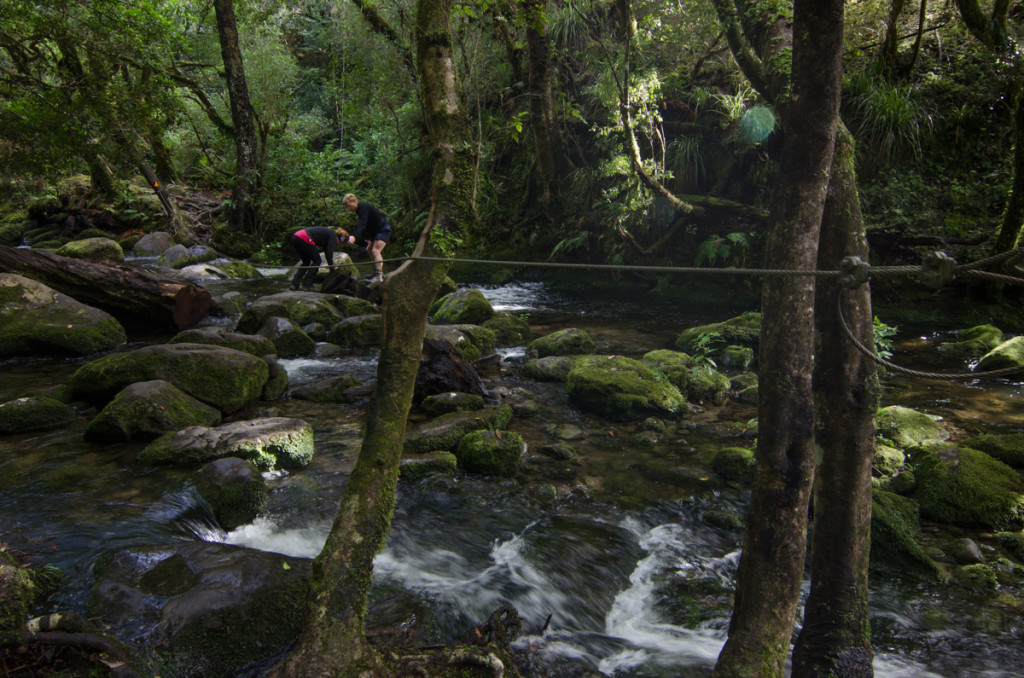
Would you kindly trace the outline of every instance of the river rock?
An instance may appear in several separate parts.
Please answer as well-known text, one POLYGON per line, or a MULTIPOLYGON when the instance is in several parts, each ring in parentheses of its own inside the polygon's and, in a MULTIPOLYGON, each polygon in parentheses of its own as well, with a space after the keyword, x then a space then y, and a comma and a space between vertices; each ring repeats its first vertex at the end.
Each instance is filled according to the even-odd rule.
POLYGON ((521 435, 515 432, 500 430, 477 430, 466 435, 459 442, 455 454, 461 467, 470 472, 489 476, 514 477, 518 471, 527 446, 521 435))
POLYGON ((250 461, 260 470, 299 468, 309 463, 314 453, 313 427, 303 420, 281 417, 268 418, 234 422, 215 427, 193 426, 176 432, 168 433, 156 439, 139 453, 138 461, 144 463, 191 466, 226 457, 236 457, 250 461))
POLYGON ((333 325, 328 333, 328 341, 341 346, 357 346, 364 347, 380 345, 383 331, 383 320, 379 314, 371 314, 346 318, 333 325))
POLYGON ((90 261, 109 261, 120 262, 124 261, 124 253, 120 245, 112 239, 103 237, 95 237, 72 241, 57 249, 55 253, 61 256, 90 261))
POLYGON ((477 361, 481 356, 492 354, 496 345, 494 332, 479 325, 459 324, 451 325, 428 325, 425 330, 425 338, 436 340, 446 341, 450 344, 470 363, 477 361))
POLYGON ((737 482, 749 482, 753 480, 756 463, 754 452, 746 448, 738 447, 726 447, 717 451, 712 460, 712 469, 726 480, 737 482))
POLYGON ((979 372, 995 370, 1006 368, 1024 366, 1024 336, 1018 336, 1003 342, 982 357, 973 370, 979 372))
POLYGON ((425 338, 422 343, 420 364, 417 371, 414 389, 413 402, 418 404, 426 397, 442 393, 455 392, 474 394, 487 399, 488 393, 479 374, 473 366, 447 341, 425 338))
POLYGON ((458 324, 474 324, 478 325, 492 318, 495 314, 493 307, 480 290, 471 288, 461 288, 441 298, 431 310, 432 322, 439 325, 458 324))
POLYGON ((457 411, 482 409, 485 404, 484 398, 477 394, 454 392, 446 392, 425 397, 419 407, 430 416, 435 417, 457 411))
POLYGON ((289 376, 287 370, 279 364, 276 356, 272 355, 266 355, 262 357, 268 363, 269 375, 261 395, 261 399, 267 401, 277 400, 283 397, 287 391, 289 383, 289 376))
POLYGON ((686 353, 662 349, 647 352, 641 359, 644 364, 665 376, 683 395, 687 400, 699 403, 720 399, 730 387, 730 382, 727 376, 716 370, 709 364, 700 363, 686 353))
POLYGON ((566 392, 571 402, 582 408, 612 420, 619 421, 641 420, 648 416, 661 416, 676 417, 689 411, 688 405, 679 390, 640 361, 620 356, 581 356, 566 380, 566 392))
POLYGON ((287 318, 277 317, 269 317, 258 330, 258 334, 269 339, 276 348, 275 352, 279 357, 287 359, 310 355, 315 352, 316 342, 299 327, 287 318))
POLYGON ((249 461, 233 457, 229 457, 213 461, 201 467, 194 477, 194 481, 197 492, 209 505, 220 526, 229 531, 242 525, 251 523, 265 510, 267 498, 266 482, 258 469, 249 461))
POLYGON ((932 441, 908 449, 909 462, 913 466, 917 482, 913 497, 919 504, 922 516, 945 524, 980 527, 997 530, 1019 530, 1024 528, 1024 482, 1015 470, 980 451, 950 443, 932 441))
POLYGON ((876 418, 876 433, 879 438, 895 447, 902 449, 931 440, 943 441, 949 439, 949 434, 935 418, 912 409, 900 406, 891 406, 880 409, 876 418))
POLYGON ((80 303, 72 298, 33 280, 16 274, 0 274, 0 359, 24 355, 66 355, 83 356, 112 349, 124 344, 128 338, 122 325, 108 313, 80 303))
POLYGON ((438 450, 453 451, 464 436, 473 431, 487 429, 504 429, 512 419, 512 410, 507 406, 455 412, 444 415, 422 425, 413 433, 407 436, 404 445, 404 452, 412 454, 420 454, 438 450))
POLYGON ((166 380, 153 380, 130 384, 120 391, 89 424, 84 433, 85 440, 101 442, 111 441, 150 440, 170 431, 176 431, 192 425, 215 426, 221 422, 221 413, 218 409, 200 402, 166 380))
POLYGON ((428 476, 438 475, 451 477, 455 475, 458 465, 458 458, 450 452, 444 451, 435 452, 402 458, 399 469, 401 481, 414 482, 428 476))
POLYGON ((960 441, 960 446, 969 447, 984 452, 994 458, 1016 469, 1024 469, 1024 434, 1016 433, 1009 434, 984 434, 960 441))
POLYGON ((483 322, 482 326, 494 332, 496 345, 500 347, 520 346, 529 342, 535 337, 528 323, 523 317, 507 312, 497 312, 494 316, 483 322))
POLYGON ((761 316, 760 312, 748 312, 722 322, 698 326, 683 330, 676 339, 674 345, 678 350, 691 354, 704 354, 715 355, 719 352, 711 345, 720 346, 736 345, 750 347, 756 351, 759 344, 761 316))
POLYGON ((527 344, 526 353, 529 357, 540 358, 553 355, 561 356, 591 354, 595 352, 596 346, 593 340, 585 330, 574 328, 566 328, 536 339, 527 344))
POLYGON ((522 366, 522 371, 525 376, 538 381, 548 381, 565 382, 569 374, 575 365, 575 358, 567 356, 556 356, 552 355, 539 358, 527 359, 522 366))
POLYGON ((0 552, 0 642, 14 641, 20 637, 21 630, 28 618, 33 599, 33 584, 29 571, 22 567, 8 554, 0 552))
POLYGON ((328 402, 343 403, 352 402, 353 398, 345 393, 349 388, 360 386, 360 381, 352 375, 337 375, 313 383, 302 385, 291 390, 289 394, 292 398, 316 402, 328 402))
POLYGON ((984 563, 985 559, 978 545, 974 540, 965 537, 949 541, 942 545, 942 550, 954 561, 960 564, 984 563))
POLYGON ((309 582, 310 560, 216 543, 196 541, 157 546, 138 546, 106 556, 95 567, 96 582, 87 605, 88 616, 124 635, 144 636, 152 647, 160 646, 166 664, 174 666, 174 675, 184 678, 232 678, 246 673, 245 668, 283 652, 299 635, 309 582))
POLYGON ((998 327, 988 324, 971 327, 955 335, 955 340, 938 345, 938 350, 941 354, 966 360, 980 358, 1004 341, 1004 334, 998 327))
POLYGON ((168 381, 195 398, 230 414, 258 400, 269 377, 269 368, 265 360, 244 352, 219 346, 186 343, 152 345, 129 352, 109 355, 85 364, 72 376, 71 385, 76 396, 94 402, 107 402, 118 392, 131 383, 161 379, 168 381))
POLYGON ((274 344, 268 337, 257 334, 248 334, 226 331, 216 328, 205 327, 186 330, 179 333, 169 340, 168 344, 188 343, 221 346, 245 352, 255 356, 260 357, 276 353, 276 348, 274 344))
POLYGON ((145 235, 136 242, 133 250, 136 255, 141 256, 158 256, 175 244, 173 238, 170 233, 162 231, 157 231, 145 235))
POLYGON ((893 493, 875 489, 872 494, 870 565, 871 569, 901 576, 913 576, 932 581, 941 581, 946 578, 938 565, 913 538, 920 530, 919 508, 913 500, 893 493))
MULTIPOLYGON (((329 328, 352 314, 339 311, 340 298, 348 302, 349 298, 339 296, 300 291, 288 291, 263 297, 255 301, 246 308, 237 324, 237 332, 255 333, 268 318, 275 316, 287 318, 299 326, 315 322, 329 328)), ((379 310, 370 303, 359 306, 365 315, 379 314, 379 310)))
POLYGON ((31 396, 16 399, 8 402, 0 403, 0 433, 9 434, 55 429, 74 421, 76 414, 75 409, 55 398, 43 396, 31 396))

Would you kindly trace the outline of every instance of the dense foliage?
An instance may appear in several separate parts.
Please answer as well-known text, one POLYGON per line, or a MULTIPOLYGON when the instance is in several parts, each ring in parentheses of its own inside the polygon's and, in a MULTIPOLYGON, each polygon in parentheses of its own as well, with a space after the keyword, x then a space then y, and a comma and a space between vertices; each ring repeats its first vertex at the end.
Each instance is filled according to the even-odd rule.
MULTIPOLYGON (((469 252, 488 257, 695 266, 742 266, 756 263, 782 135, 775 113, 757 96, 735 66, 710 2, 552 0, 531 14, 523 2, 466 0, 454 12, 462 103, 473 117, 471 140, 480 157, 473 184, 480 228, 470 235, 469 252), (529 28, 546 38, 555 134, 555 193, 545 194, 532 99, 543 94, 530 76, 544 64, 527 42, 529 28), (690 213, 680 211, 645 185, 630 161, 627 109, 645 172, 672 193, 703 208, 690 213)), ((89 174, 95 202, 138 208, 127 182, 148 163, 163 181, 230 200, 235 154, 216 26, 211 5, 190 0, 10 1, 0 5, 0 221, 23 224, 30 201, 55 193, 64 176, 89 174)), ((249 91, 263 139, 262 187, 257 202, 265 244, 273 246, 288 229, 310 224, 345 224, 351 217, 339 200, 349 190, 389 212, 398 229, 390 255, 407 251, 427 216, 429 163, 412 54, 412 3, 235 0, 249 91)), ((918 256, 901 245, 910 236, 935 236, 961 258, 983 255, 996 233, 1013 181, 1013 103, 1020 87, 1016 55, 997 54, 971 35, 953 5, 929 6, 921 27, 916 4, 891 21, 889 3, 871 0, 848 6, 843 118, 857 139, 858 175, 866 219, 878 259, 918 256), (897 36, 894 55, 883 50, 889 32, 897 36)), ((213 223, 192 225, 199 237, 209 237, 213 223)))

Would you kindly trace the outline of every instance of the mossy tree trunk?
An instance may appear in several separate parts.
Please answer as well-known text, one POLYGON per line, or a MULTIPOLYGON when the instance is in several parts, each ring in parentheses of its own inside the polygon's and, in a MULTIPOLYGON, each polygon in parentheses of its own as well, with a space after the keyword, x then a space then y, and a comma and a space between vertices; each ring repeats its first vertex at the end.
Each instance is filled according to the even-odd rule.
MULTIPOLYGON (((868 575, 871 510, 871 471, 874 449, 875 415, 880 398, 876 364, 845 337, 844 322, 862 345, 873 346, 873 315, 869 283, 845 290, 836 278, 817 282, 815 308, 817 343, 813 380, 816 409, 816 441, 822 453, 815 475, 810 595, 805 605, 804 623, 794 648, 792 677, 870 678, 873 674, 868 607, 868 575)), ((838 270, 844 257, 852 255, 868 260, 868 246, 860 209, 854 166, 854 146, 850 132, 840 125, 823 220, 818 256, 819 268, 838 270)))
MULTIPOLYGON (((809 276, 769 276, 763 286, 760 350, 759 425, 756 468, 728 638, 716 665, 714 676, 781 676, 788 652, 803 573, 809 505, 814 469, 814 412, 811 380, 814 344, 814 278, 809 276)), ((770 89, 785 132, 778 184, 772 205, 766 252, 767 268, 811 271, 816 268, 819 234, 836 134, 840 90, 843 0, 798 0, 793 4, 791 73, 788 90, 770 89)), ((785 40, 744 39, 740 27, 754 9, 746 5, 725 15, 731 46, 749 50, 743 58, 762 68, 755 76, 767 86, 779 80, 778 65, 787 62, 774 50, 785 40), (747 46, 760 43, 772 46, 773 57, 762 62, 747 46)), ((764 15, 762 25, 776 30, 785 23, 764 15)))
POLYGON ((522 6, 525 20, 528 68, 528 87, 530 95, 530 121, 539 173, 542 199, 545 204, 550 204, 557 189, 558 174, 556 153, 560 146, 555 114, 551 64, 551 52, 547 35, 547 0, 525 0, 522 6))
POLYGON ((386 279, 383 288, 383 333, 376 388, 369 405, 361 450, 325 546, 314 562, 302 634, 294 651, 267 675, 276 677, 303 676, 389 675, 390 671, 366 639, 365 620, 375 557, 383 546, 392 519, 406 425, 420 359, 428 311, 447 272, 448 265, 415 258, 434 254, 431 240, 439 230, 447 231, 445 242, 464 233, 474 217, 470 184, 474 162, 464 111, 459 107, 451 27, 451 0, 420 0, 417 8, 416 31, 418 76, 434 158, 431 212, 413 256, 386 279))

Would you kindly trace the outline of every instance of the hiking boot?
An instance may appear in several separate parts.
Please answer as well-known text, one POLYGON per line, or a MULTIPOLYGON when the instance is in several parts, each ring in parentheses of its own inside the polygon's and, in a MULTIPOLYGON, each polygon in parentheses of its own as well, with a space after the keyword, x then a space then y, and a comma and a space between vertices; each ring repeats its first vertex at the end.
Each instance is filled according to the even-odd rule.
POLYGON ((384 278, 383 273, 378 271, 371 276, 368 280, 369 284, 379 284, 383 282, 384 278))

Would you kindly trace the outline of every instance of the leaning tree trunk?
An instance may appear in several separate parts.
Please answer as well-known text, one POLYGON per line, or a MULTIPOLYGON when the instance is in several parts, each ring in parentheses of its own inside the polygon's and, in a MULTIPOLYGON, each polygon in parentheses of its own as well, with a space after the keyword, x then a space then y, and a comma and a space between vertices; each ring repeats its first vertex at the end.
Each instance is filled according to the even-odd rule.
MULTIPOLYGON (((873 316, 869 284, 865 283, 854 289, 844 289, 836 278, 817 283, 815 310, 817 346, 813 379, 816 405, 816 439, 823 456, 815 474, 810 593, 805 606, 803 626, 795 645, 792 677, 872 678, 873 674, 868 608, 868 578, 871 508, 871 469, 874 450, 875 416, 880 394, 875 363, 846 338, 843 321, 862 345, 873 346, 873 316)), ((822 269, 838 270, 845 256, 857 256, 867 262, 868 249, 857 192, 853 140, 847 129, 839 126, 817 260, 822 269)))
POLYGON ((109 262, 92 262, 65 257, 45 252, 0 246, 0 273, 14 273, 36 280, 83 303, 108 312, 129 328, 159 328, 183 330, 195 326, 207 313, 211 304, 211 296, 206 289, 180 279, 159 276, 129 264, 109 262))
POLYGON ((388 670, 365 637, 365 619, 375 557, 383 545, 391 524, 408 412, 411 406, 429 309, 449 266, 415 258, 432 254, 430 238, 436 229, 446 229, 456 236, 464 232, 475 211, 467 201, 474 163, 463 111, 459 110, 451 35, 451 0, 421 0, 417 8, 416 33, 420 85, 434 156, 432 210, 412 258, 388 277, 383 285, 383 334, 376 386, 367 415, 362 447, 325 546, 314 562, 303 630, 294 651, 267 675, 275 678, 387 674, 388 670))
POLYGON ((248 91, 238 37, 233 0, 213 0, 228 91, 236 152, 236 175, 230 214, 232 222, 241 232, 255 233, 258 221, 256 213, 255 201, 259 192, 259 148, 254 113, 248 91))
MULTIPOLYGON (((802 578, 814 460, 814 414, 811 380, 814 331, 814 279, 810 276, 767 276, 762 297, 757 463, 739 569, 734 607, 728 638, 715 667, 715 676, 781 676, 788 652, 802 578)), ((766 252, 768 269, 815 270, 820 225, 835 140, 840 88, 843 0, 798 0, 794 3, 791 99, 782 113, 786 133, 766 252)))

